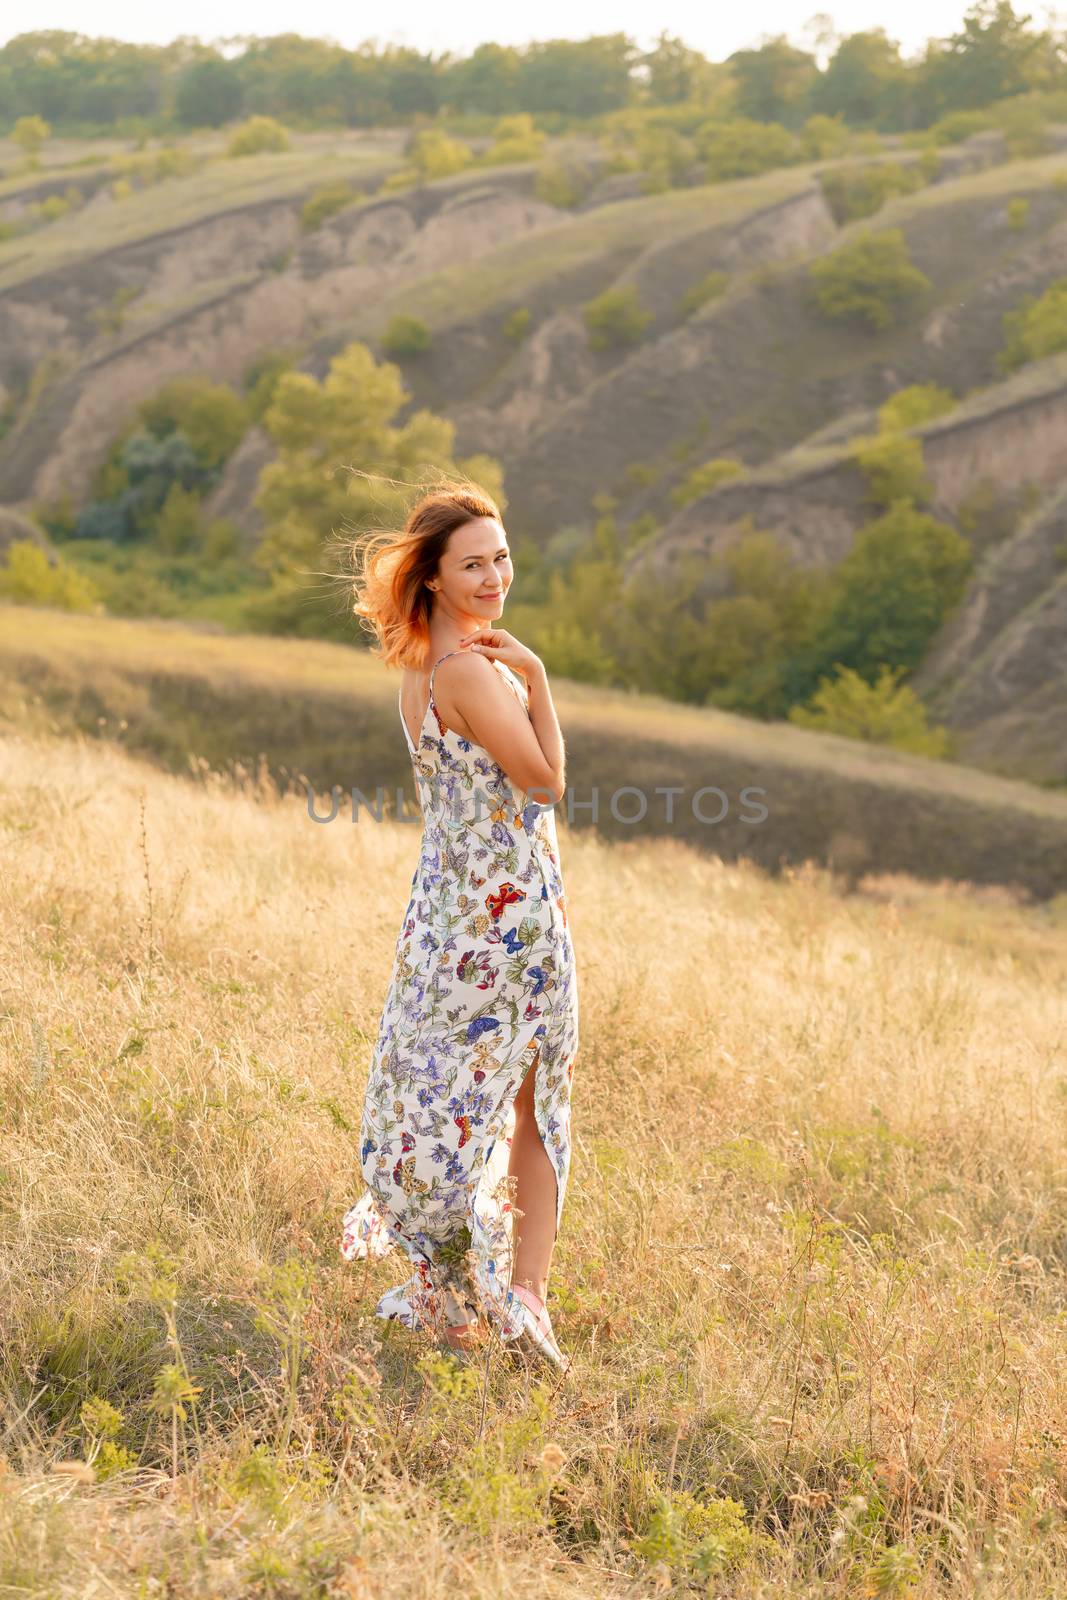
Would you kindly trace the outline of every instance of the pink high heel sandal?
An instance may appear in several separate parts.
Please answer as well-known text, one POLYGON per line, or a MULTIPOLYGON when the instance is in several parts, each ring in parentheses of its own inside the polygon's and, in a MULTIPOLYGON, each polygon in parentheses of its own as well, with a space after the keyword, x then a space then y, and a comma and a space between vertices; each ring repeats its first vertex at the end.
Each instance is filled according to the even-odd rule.
POLYGON ((511 1347, 519 1349, 523 1354, 538 1357, 563 1373, 569 1371, 571 1360, 559 1349, 545 1303, 535 1292, 524 1285, 513 1285, 511 1292, 531 1314, 523 1319, 523 1328, 507 1342, 511 1347))

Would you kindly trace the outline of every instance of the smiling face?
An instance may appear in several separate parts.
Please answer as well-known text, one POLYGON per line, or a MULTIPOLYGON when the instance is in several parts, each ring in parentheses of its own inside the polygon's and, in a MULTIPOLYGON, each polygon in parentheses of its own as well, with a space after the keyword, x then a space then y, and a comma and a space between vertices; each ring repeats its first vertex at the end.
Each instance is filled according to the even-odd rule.
POLYGON ((505 530, 495 517, 473 518, 453 531, 430 586, 435 595, 435 610, 445 609, 461 626, 486 626, 498 619, 513 578, 513 567, 505 530))

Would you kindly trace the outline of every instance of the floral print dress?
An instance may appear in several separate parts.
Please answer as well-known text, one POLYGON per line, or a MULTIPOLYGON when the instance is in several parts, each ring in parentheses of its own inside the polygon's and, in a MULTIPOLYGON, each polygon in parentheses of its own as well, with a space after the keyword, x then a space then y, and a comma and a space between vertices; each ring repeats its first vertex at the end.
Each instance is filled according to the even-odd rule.
MULTIPOLYGON (((421 849, 400 931, 367 1086, 360 1133, 360 1163, 367 1190, 342 1219, 341 1253, 348 1260, 376 1258, 400 1247, 412 1260, 414 1275, 378 1300, 376 1315, 437 1333, 486 1313, 511 1337, 522 1320, 510 1287, 513 1238, 507 1175, 516 1094, 529 1068, 534 1068, 534 1109, 538 1128, 555 1173, 557 1235, 571 1165, 570 1094, 578 1042, 578 989, 553 811, 520 793, 485 749, 442 724, 432 687, 439 660, 431 670, 429 703, 416 747, 400 712, 424 816, 421 849)), ((525 685, 503 662, 493 661, 528 713, 525 685)))

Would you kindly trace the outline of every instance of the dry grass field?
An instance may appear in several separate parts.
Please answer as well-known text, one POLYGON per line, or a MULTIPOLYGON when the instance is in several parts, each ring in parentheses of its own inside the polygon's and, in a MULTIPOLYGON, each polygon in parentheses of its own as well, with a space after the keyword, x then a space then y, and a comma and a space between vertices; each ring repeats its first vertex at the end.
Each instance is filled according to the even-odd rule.
POLYGON ((560 830, 582 996, 582 1044, 574 1079, 574 1164, 549 1294, 555 1325, 575 1369, 561 1384, 490 1355, 486 1368, 459 1367, 420 1336, 372 1317, 376 1295, 407 1274, 405 1257, 352 1267, 337 1251, 341 1211, 358 1194, 358 1125, 369 1058, 419 833, 392 822, 311 824, 303 798, 263 781, 178 777, 106 741, 8 729, 0 759, 0 1595, 24 1597, 451 1596, 1058 1596, 1067 1590, 1067 919, 1063 896, 1030 906, 1007 890, 867 877, 851 895, 815 865, 771 877, 668 838, 610 842, 589 831, 560 830))

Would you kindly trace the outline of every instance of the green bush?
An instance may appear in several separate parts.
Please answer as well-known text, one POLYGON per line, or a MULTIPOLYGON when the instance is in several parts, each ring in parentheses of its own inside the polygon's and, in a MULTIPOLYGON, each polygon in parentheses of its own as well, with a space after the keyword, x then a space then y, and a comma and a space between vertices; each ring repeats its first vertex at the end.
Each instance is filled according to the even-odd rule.
POLYGON ((927 176, 920 163, 876 162, 855 166, 829 169, 820 175, 820 183, 835 220, 841 224, 874 214, 891 198, 916 191, 927 184, 927 176))
POLYGON ((41 604, 72 611, 90 611, 99 601, 99 594, 90 580, 63 561, 50 564, 44 551, 30 539, 14 541, 8 546, 5 563, 0 569, 0 598, 20 604, 41 604))
POLYGON ((1009 202, 1006 208, 1006 218, 1009 228, 1015 231, 1021 231, 1025 226, 1029 216, 1030 202, 1026 197, 1014 197, 1009 202))
POLYGON ((305 201, 300 214, 301 231, 310 232, 318 228, 330 217, 345 209, 363 196, 353 189, 350 183, 345 180, 336 180, 315 190, 305 201))
POLYGON ((288 350, 268 349, 256 358, 244 374, 245 404, 249 417, 254 422, 259 422, 272 403, 275 389, 280 378, 292 368, 296 352, 288 350))
POLYGON ((706 304, 719 297, 724 292, 730 281, 730 276, 726 271, 714 270, 705 275, 688 289, 679 302, 679 310, 683 316, 689 316, 706 304))
POLYGON ((704 163, 707 181, 716 182, 756 175, 765 171, 795 163, 804 157, 803 146, 793 133, 776 123, 766 123, 739 117, 729 122, 708 122, 696 131, 696 147, 700 158, 704 163))
POLYGON ((140 415, 148 431, 160 440, 178 431, 189 444, 201 465, 208 470, 217 468, 231 455, 243 438, 248 426, 248 412, 240 396, 224 384, 216 384, 204 377, 189 375, 171 380, 140 406, 140 415))
POLYGON ((954 409, 957 402, 951 391, 935 383, 909 385, 898 391, 883 403, 878 412, 879 432, 888 433, 912 428, 954 409))
POLYGON ((51 127, 39 114, 20 116, 14 124, 9 136, 12 142, 19 146, 25 154, 28 167, 38 167, 41 147, 51 134, 51 127))
POLYGON ((410 315, 396 314, 390 320, 382 336, 381 346, 389 355, 401 358, 419 355, 427 349, 431 341, 430 330, 424 322, 410 315))
POLYGON ((478 159, 478 165, 494 165, 527 162, 539 159, 547 136, 537 128, 531 113, 521 112, 503 117, 494 125, 491 145, 478 159))
POLYGON ((599 350, 638 342, 651 317, 651 313, 640 306, 635 285, 629 284, 608 289, 584 305, 583 314, 591 348, 599 350))
POLYGON ((275 117, 256 115, 249 118, 235 129, 226 147, 226 154, 231 157, 242 157, 268 151, 284 151, 290 147, 289 135, 285 127, 275 117))
POLYGON ((582 202, 589 191, 590 184, 588 175, 583 168, 555 157, 549 157, 540 163, 536 170, 534 184, 535 197, 546 203, 561 209, 572 209, 582 202))
POLYGON ((878 506, 888 507, 901 499, 925 504, 933 494, 933 484, 925 473, 922 440, 906 434, 882 434, 858 440, 853 447, 853 456, 866 481, 868 501, 878 506))
POLYGON ((899 228, 878 233, 866 233, 813 263, 809 271, 816 308, 826 319, 863 325, 878 330, 892 325, 908 302, 930 288, 929 279, 911 263, 904 234, 899 228))
POLYGON ((819 625, 816 651, 809 663, 820 677, 830 665, 850 666, 869 679, 885 665, 915 668, 944 619, 961 596, 974 557, 970 544, 953 528, 901 500, 874 521, 861 528, 850 551, 833 571, 826 599, 826 614, 819 625))
POLYGON ((937 144, 953 144, 961 142, 975 133, 989 129, 994 125, 991 112, 979 110, 957 110, 947 114, 931 125, 926 131, 927 136, 937 144))
POLYGON ((695 468, 683 482, 671 491, 671 502, 677 506, 684 506, 711 492, 723 483, 744 475, 747 469, 742 463, 732 458, 723 457, 710 460, 695 468))
POLYGON ((528 308, 518 307, 513 310, 505 320, 502 330, 505 338, 511 342, 520 343, 528 334, 532 321, 532 314, 528 308))
POLYGON ((946 728, 929 726, 925 707, 910 687, 897 682, 904 669, 884 666, 873 684, 869 683, 850 667, 837 666, 835 677, 823 677, 809 704, 791 707, 787 719, 800 727, 864 740, 939 759, 947 753, 949 736, 946 728))
POLYGON ((818 160, 841 155, 848 148, 852 134, 839 112, 832 116, 821 113, 814 114, 807 119, 800 131, 800 139, 805 159, 818 160))
POLYGON ((1005 314, 1002 325, 1008 342, 996 358, 1001 370, 1013 370, 1029 361, 1039 359, 1067 348, 1067 275, 1053 281, 1039 297, 1027 296, 1016 309, 1005 314))
POLYGON ((37 215, 46 223, 53 222, 68 213, 71 208, 69 201, 61 195, 55 194, 49 196, 37 205, 37 215))
POLYGON ((430 181, 455 174, 470 166, 475 159, 471 147, 461 141, 453 139, 438 129, 422 129, 412 135, 404 152, 412 166, 423 181, 430 181))

